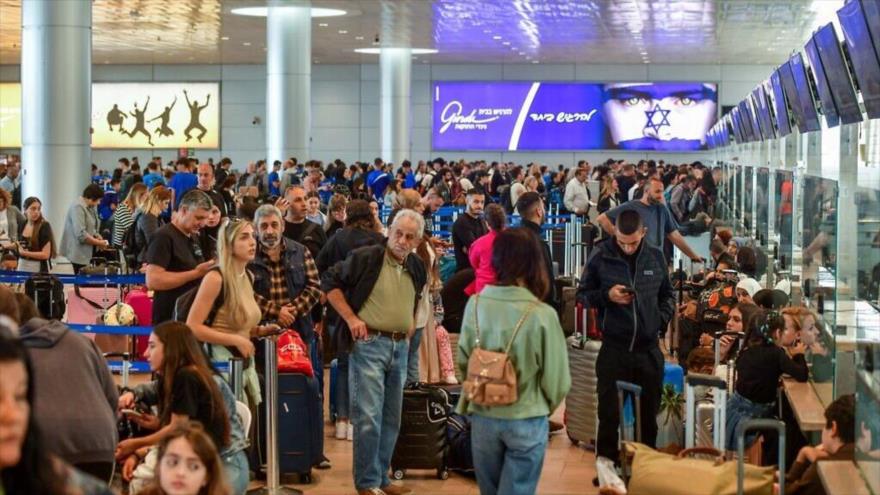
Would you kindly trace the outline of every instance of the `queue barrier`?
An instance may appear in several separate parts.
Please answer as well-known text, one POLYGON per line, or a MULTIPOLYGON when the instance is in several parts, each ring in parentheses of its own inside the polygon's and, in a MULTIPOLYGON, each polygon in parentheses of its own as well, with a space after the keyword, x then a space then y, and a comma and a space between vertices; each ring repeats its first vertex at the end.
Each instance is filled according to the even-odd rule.
MULTIPOLYGON (((145 274, 98 275, 77 275, 48 273, 57 278, 62 284, 83 285, 94 285, 98 286, 111 285, 146 285, 145 274)), ((0 270, 0 283, 6 283, 21 284, 36 273, 18 271, 0 270)))

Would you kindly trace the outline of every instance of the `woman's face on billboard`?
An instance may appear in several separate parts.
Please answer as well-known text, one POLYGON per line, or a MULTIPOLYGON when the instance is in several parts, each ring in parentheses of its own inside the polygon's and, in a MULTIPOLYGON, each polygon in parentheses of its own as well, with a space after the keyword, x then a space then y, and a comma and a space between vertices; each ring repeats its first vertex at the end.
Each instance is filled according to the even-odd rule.
POLYGON ((605 118, 614 145, 627 149, 699 149, 704 141, 706 133, 717 117, 716 88, 714 84, 696 83, 631 83, 627 84, 610 84, 605 86, 604 110, 605 118))

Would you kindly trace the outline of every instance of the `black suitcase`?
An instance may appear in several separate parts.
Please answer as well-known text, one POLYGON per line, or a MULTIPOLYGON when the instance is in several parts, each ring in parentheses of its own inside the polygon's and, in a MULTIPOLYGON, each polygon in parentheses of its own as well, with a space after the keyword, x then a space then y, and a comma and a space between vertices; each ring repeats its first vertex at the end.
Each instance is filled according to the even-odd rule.
POLYGON ((447 419, 460 394, 460 386, 443 386, 420 383, 404 389, 401 417, 401 426, 391 463, 392 477, 398 480, 403 479, 407 469, 436 469, 438 479, 444 480, 448 478, 447 447, 447 419))
POLYGON ((278 373, 278 425, 277 432, 279 459, 279 470, 281 474, 298 474, 302 483, 311 483, 311 468, 322 460, 323 446, 322 404, 316 379, 302 374, 294 373, 278 373))
POLYGON ((66 303, 64 293, 64 287, 60 280, 54 275, 47 273, 35 273, 28 278, 25 283, 25 294, 34 302, 43 318, 50 320, 61 320, 64 316, 66 309, 66 303))

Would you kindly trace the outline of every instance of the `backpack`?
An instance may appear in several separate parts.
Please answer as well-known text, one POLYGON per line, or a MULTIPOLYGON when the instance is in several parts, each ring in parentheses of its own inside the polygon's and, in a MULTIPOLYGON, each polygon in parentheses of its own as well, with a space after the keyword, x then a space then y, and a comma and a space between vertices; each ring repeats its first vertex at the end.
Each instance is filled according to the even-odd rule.
POLYGON ((516 325, 504 351, 490 351, 480 348, 480 337, 478 319, 478 311, 479 295, 475 295, 474 306, 475 334, 475 347, 468 361, 467 372, 467 377, 463 384, 463 390, 467 399, 475 404, 483 406, 504 406, 514 404, 518 399, 518 381, 516 371, 509 355, 511 346, 524 322, 539 302, 533 302, 522 315, 516 325))
POLYGON ((712 332, 724 330, 730 311, 737 303, 735 284, 725 282, 723 284, 712 289, 706 290, 700 294, 697 306, 697 319, 703 332, 712 332))
POLYGON ((512 214, 514 209, 510 192, 510 185, 504 184, 498 188, 498 193, 500 197, 500 203, 503 208, 507 214, 512 214))
POLYGON ((141 214, 139 211, 133 218, 132 223, 123 234, 122 239, 122 247, 123 255, 127 258, 135 258, 141 253, 137 245, 137 237, 136 233, 138 220, 141 214))
MULTIPOLYGON (((173 320, 185 323, 188 319, 188 315, 192 307, 201 284, 199 284, 178 296, 175 302, 173 314, 173 320)), ((221 288, 219 293, 213 303, 204 324, 208 326, 211 326, 217 314, 225 299, 223 286, 221 282, 221 288)), ((215 267, 211 269, 219 272, 219 267, 215 267)))
POLYGON ((53 275, 46 273, 35 273, 28 278, 25 283, 25 293, 34 302, 43 318, 50 320, 61 319, 65 313, 66 305, 64 294, 64 287, 60 280, 53 275))

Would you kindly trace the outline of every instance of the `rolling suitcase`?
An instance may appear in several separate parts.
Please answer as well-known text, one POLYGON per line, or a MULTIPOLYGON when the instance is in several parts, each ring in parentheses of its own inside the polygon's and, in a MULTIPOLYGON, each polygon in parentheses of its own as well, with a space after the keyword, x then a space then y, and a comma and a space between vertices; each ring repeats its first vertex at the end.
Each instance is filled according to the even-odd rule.
POLYGON ((34 302, 40 313, 45 319, 52 320, 61 320, 64 316, 66 309, 66 302, 64 294, 64 286, 58 278, 48 273, 35 273, 28 278, 24 285, 25 294, 34 302))
POLYGON ((435 469, 439 479, 444 480, 448 478, 447 450, 447 420, 454 404, 453 397, 460 393, 460 387, 443 387, 420 383, 404 389, 401 417, 401 426, 391 463, 392 477, 398 480, 403 479, 407 469, 435 469))
POLYGON ((686 378, 685 392, 686 402, 685 448, 704 447, 712 447, 723 452, 725 448, 726 404, 728 391, 726 382, 715 376, 690 373, 686 378), (702 394, 696 387, 706 387, 711 395, 710 399, 697 396, 702 394))
POLYGON ((567 396, 563 420, 566 427, 566 433, 573 444, 583 443, 590 446, 595 446, 598 423, 598 417, 597 408, 598 404, 597 383, 595 364, 601 345, 601 341, 590 340, 569 346, 568 352, 571 380, 571 387, 567 396))
POLYGON ((277 432, 279 459, 279 470, 281 474, 298 474, 301 483, 311 483, 311 468, 322 460, 323 452, 323 426, 321 416, 321 400, 316 379, 299 373, 278 373, 278 425, 277 432))
POLYGON ((338 413, 337 407, 338 401, 337 395, 338 393, 338 387, 337 383, 338 377, 338 359, 334 358, 330 363, 329 380, 329 398, 328 402, 329 418, 330 422, 335 424, 338 413))
MULTIPOLYGON (((153 300, 149 295, 147 289, 137 288, 127 293, 123 301, 132 307, 135 313, 137 320, 137 325, 142 326, 152 326, 152 316, 153 300)), ((137 356, 143 356, 148 344, 149 336, 143 335, 136 337, 135 346, 137 356)))

